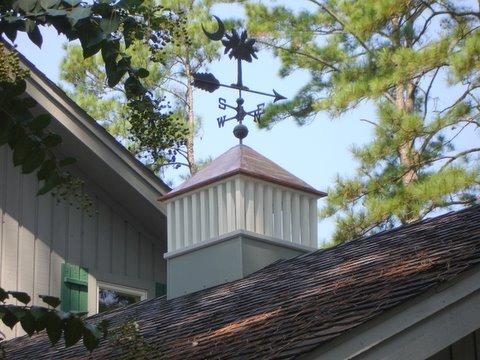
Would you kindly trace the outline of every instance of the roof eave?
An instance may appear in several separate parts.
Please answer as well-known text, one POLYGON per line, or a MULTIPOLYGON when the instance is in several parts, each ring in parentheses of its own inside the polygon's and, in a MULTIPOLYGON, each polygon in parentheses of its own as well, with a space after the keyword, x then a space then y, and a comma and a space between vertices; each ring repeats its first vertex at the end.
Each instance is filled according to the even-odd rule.
POLYGON ((305 187, 276 179, 276 178, 258 174, 241 168, 240 169, 236 169, 208 179, 193 185, 177 191, 173 190, 160 198, 159 201, 164 202, 176 197, 198 189, 204 187, 208 186, 221 181, 227 178, 237 175, 245 175, 250 177, 268 182, 274 183, 274 184, 289 188, 317 196, 319 199, 328 195, 324 192, 320 191, 313 188, 305 187))

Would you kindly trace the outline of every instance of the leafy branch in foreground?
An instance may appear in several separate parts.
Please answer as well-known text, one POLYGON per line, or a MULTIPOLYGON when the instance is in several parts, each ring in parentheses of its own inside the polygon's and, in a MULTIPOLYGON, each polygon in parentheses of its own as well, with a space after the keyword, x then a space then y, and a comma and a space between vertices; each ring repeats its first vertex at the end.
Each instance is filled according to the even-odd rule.
POLYGON ((39 295, 43 302, 51 307, 47 307, 28 305, 32 299, 27 293, 14 291, 6 291, 0 287, 0 318, 5 325, 12 329, 15 325, 20 324, 29 337, 36 333, 46 330, 49 339, 53 347, 63 337, 65 341, 65 346, 68 347, 75 345, 82 339, 84 345, 87 350, 92 351, 97 348, 100 340, 107 336, 107 330, 108 324, 105 319, 98 325, 93 325, 83 321, 87 313, 75 312, 65 312, 55 309, 60 305, 61 301, 57 298, 51 296, 39 295), (10 297, 24 305, 6 304, 10 297))
MULTIPOLYGON (((104 0, 89 2, 74 0, 9 0, 0 2, 0 36, 14 42, 18 32, 25 32, 31 41, 40 47, 43 41, 39 26, 53 26, 60 34, 64 34, 71 41, 79 39, 85 59, 100 52, 105 65, 107 83, 111 87, 121 84, 128 100, 129 108, 135 115, 137 120, 132 122, 132 136, 142 144, 152 137, 158 142, 172 145, 172 140, 168 131, 171 115, 163 99, 158 99, 143 86, 142 80, 150 74, 146 68, 132 66, 131 57, 124 52, 135 42, 140 42, 147 46, 152 61, 162 63, 162 49, 183 33, 181 17, 160 6, 145 6, 141 0, 126 0, 116 1, 104 0)), ((5 78, 0 87, 0 111, 10 120, 2 122, 1 135, 3 143, 7 143, 16 152, 17 163, 24 166, 23 171, 37 171, 37 177, 45 177, 42 193, 46 193, 56 187, 67 184, 71 180, 66 173, 60 172, 58 168, 69 164, 71 160, 65 160, 62 164, 51 159, 52 152, 40 152, 34 157, 31 149, 45 146, 49 149, 58 145, 61 139, 58 135, 50 134, 44 138, 38 134, 43 132, 48 124, 47 117, 32 119, 29 110, 36 105, 29 97, 19 99, 25 90, 25 73, 11 73, 7 69, 5 78)), ((166 151, 155 155, 170 161, 171 155, 166 151)), ((8 63, 2 58, 0 62, 8 68, 8 63)), ((178 131, 187 133, 189 129, 180 129, 178 131)))
POLYGON ((68 196, 76 197, 77 202, 88 208, 91 201, 81 193, 82 182, 71 175, 65 168, 75 163, 75 159, 71 158, 58 159, 54 151, 62 142, 61 137, 47 129, 52 120, 50 114, 44 114, 34 117, 30 111, 36 106, 36 102, 29 96, 25 96, 27 71, 21 68, 18 56, 4 44, 0 42, 0 119, 0 146, 7 144, 12 149, 14 166, 21 166, 22 174, 30 174, 36 170, 38 180, 44 182, 38 191, 38 195, 46 194, 56 187, 58 196, 64 198, 68 196))

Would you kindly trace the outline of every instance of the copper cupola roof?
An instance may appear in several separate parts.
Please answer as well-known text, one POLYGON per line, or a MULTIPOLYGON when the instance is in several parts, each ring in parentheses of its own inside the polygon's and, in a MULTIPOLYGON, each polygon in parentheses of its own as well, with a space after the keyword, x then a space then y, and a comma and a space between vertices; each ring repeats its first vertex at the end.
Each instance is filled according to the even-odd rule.
POLYGON ((266 181, 312 194, 316 195, 320 197, 327 196, 324 192, 317 190, 299 178, 295 176, 248 146, 244 145, 237 145, 221 155, 204 168, 182 184, 165 195, 160 199, 163 201, 179 195, 208 185, 238 174, 242 174, 266 181))

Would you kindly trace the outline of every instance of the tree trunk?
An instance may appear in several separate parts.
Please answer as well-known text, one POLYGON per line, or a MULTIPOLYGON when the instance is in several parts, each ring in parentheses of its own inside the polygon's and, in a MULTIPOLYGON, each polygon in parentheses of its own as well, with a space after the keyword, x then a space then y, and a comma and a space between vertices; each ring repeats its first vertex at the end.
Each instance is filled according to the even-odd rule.
POLYGON ((187 105, 187 118, 189 130, 189 134, 187 138, 187 145, 186 143, 187 151, 187 162, 188 162, 191 175, 193 175, 196 171, 196 167, 194 153, 194 147, 195 125, 195 120, 193 106, 193 93, 192 76, 189 61, 187 58, 185 69, 187 80, 187 91, 186 95, 187 105))

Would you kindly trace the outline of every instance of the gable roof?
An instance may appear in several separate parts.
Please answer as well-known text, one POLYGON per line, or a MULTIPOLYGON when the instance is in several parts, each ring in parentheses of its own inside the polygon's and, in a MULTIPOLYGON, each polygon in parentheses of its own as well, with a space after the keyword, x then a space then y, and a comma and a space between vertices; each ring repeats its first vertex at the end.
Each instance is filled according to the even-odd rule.
MULTIPOLYGON (((343 244, 328 249, 316 251, 291 259, 277 262, 243 279, 170 300, 162 297, 138 303, 126 308, 95 316, 91 320, 110 319, 112 327, 130 320, 137 321, 144 340, 155 350, 155 356, 174 359, 235 358, 293 358, 317 348, 384 313, 388 310, 448 281, 458 279, 461 274, 477 265, 480 260, 480 205, 343 244)), ((51 348, 45 335, 41 334, 30 338, 18 338, 3 344, 8 358, 75 358, 88 356, 81 344, 68 349, 51 348)), ((119 350, 110 342, 103 340, 101 347, 93 352, 96 358, 115 359, 119 350)))
POLYGON ((161 198, 162 201, 213 183, 238 174, 242 174, 270 182, 316 195, 320 197, 326 196, 326 193, 317 190, 299 178, 284 169, 275 163, 251 148, 241 144, 233 147, 221 155, 185 182, 161 198))
POLYGON ((59 149, 60 156, 72 156, 77 159, 77 163, 71 167, 72 172, 86 180, 92 181, 113 199, 121 204, 128 204, 128 209, 148 231, 156 236, 165 232, 164 216, 166 212, 165 206, 156 200, 172 189, 170 188, 91 117, 63 91, 21 54, 17 52, 21 63, 30 73, 26 80, 27 84, 26 93, 36 101, 37 105, 32 111, 34 116, 48 112, 55 120, 49 125, 49 129, 61 136, 63 141, 59 149))

